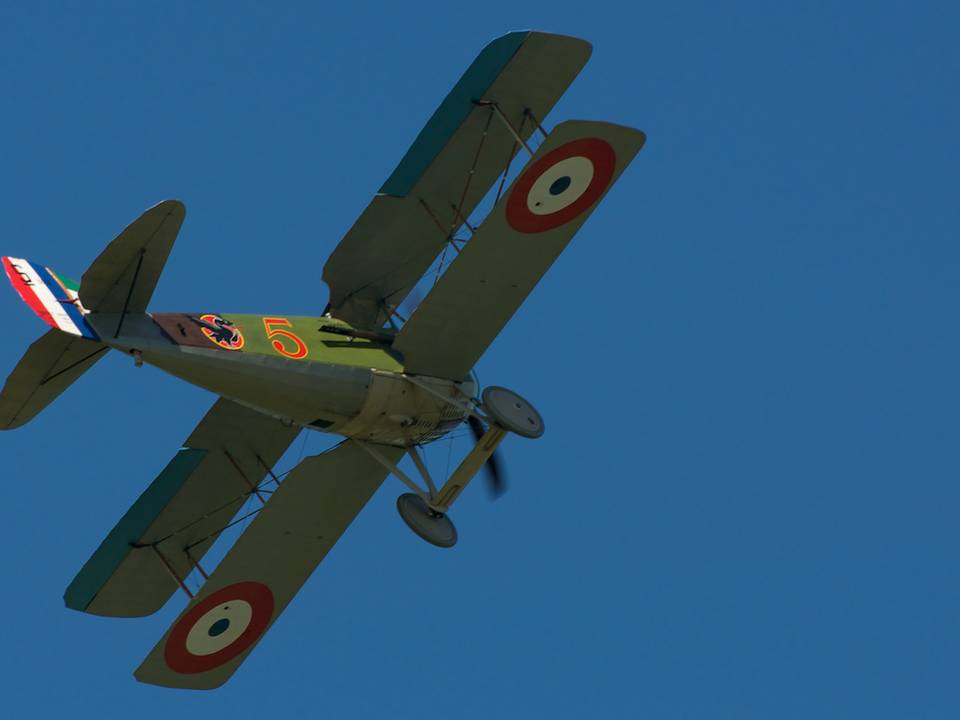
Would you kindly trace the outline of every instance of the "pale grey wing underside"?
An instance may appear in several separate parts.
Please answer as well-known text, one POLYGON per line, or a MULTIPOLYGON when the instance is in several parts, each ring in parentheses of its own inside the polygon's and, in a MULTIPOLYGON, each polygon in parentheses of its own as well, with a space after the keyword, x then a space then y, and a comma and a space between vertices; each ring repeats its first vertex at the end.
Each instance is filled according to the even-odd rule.
POLYGON ((246 501, 260 502, 251 496, 251 488, 261 483, 300 431, 286 424, 222 398, 215 403, 188 438, 183 447, 110 532, 65 591, 64 599, 67 607, 92 614, 119 617, 145 616, 159 610, 178 588, 170 570, 182 579, 186 577, 246 501))
POLYGON ((436 258, 448 240, 487 193, 518 148, 508 127, 495 116, 493 107, 476 105, 474 101, 495 101, 507 119, 525 140, 534 132, 534 121, 526 110, 541 122, 590 58, 591 46, 582 39, 537 32, 514 32, 492 41, 479 55, 428 122, 392 175, 331 255, 322 274, 330 289, 330 314, 358 326, 379 327, 387 320, 382 305, 398 306, 436 258))
POLYGON ((392 347, 403 354, 407 372, 457 380, 463 379, 532 290, 642 146, 646 136, 638 130, 602 122, 566 121, 555 128, 514 183, 400 331, 392 347), (594 202, 568 221, 554 228, 535 232, 521 232, 510 225, 506 210, 514 189, 520 185, 528 171, 538 172, 538 161, 562 146, 585 138, 597 138, 609 144, 615 152, 615 165, 607 187, 594 202))
MULTIPOLYGON (((227 681, 259 641, 384 480, 388 472, 354 441, 346 441, 326 453, 306 459, 290 473, 177 620, 136 671, 135 677, 142 682, 177 688, 212 689, 227 681), (246 615, 235 616, 237 601, 246 602, 246 615), (221 628, 239 628, 234 640, 221 628), (243 593, 251 587, 260 589, 252 595, 243 593), (216 603, 208 609, 209 599, 216 603)), ((405 450, 378 445, 378 451, 393 462, 398 462, 405 450)))

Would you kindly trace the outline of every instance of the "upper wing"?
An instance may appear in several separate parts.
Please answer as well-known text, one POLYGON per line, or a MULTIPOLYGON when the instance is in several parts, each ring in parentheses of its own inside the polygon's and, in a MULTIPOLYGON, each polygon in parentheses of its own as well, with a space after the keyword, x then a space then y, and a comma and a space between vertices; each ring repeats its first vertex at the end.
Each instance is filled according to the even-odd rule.
POLYGON ((582 39, 536 32, 514 32, 492 41, 474 61, 425 126, 394 172, 330 257, 322 274, 330 289, 330 313, 357 326, 380 327, 386 320, 383 304, 398 305, 429 267, 449 238, 461 226, 493 184, 517 149, 514 137, 489 106, 478 106, 475 101, 494 101, 525 140, 536 127, 528 113, 542 121, 590 57, 591 46, 582 39))
POLYGON ((224 399, 217 400, 178 453, 117 524, 68 587, 63 598, 69 608, 100 615, 127 617, 149 615, 162 607, 178 587, 170 571, 185 579, 219 534, 297 436, 299 429, 224 399))
MULTIPOLYGON (((303 460, 288 476, 226 556, 203 587, 135 672, 136 678, 143 682, 177 688, 208 689, 218 687, 228 680, 384 480, 388 472, 356 444, 348 440, 326 453, 303 460)), ((405 450, 382 446, 380 452, 396 463, 405 450)))
POLYGON ((510 188, 398 334, 392 347, 403 354, 406 372, 462 380, 560 253, 642 146, 646 136, 638 130, 599 122, 570 121, 557 125, 510 188))

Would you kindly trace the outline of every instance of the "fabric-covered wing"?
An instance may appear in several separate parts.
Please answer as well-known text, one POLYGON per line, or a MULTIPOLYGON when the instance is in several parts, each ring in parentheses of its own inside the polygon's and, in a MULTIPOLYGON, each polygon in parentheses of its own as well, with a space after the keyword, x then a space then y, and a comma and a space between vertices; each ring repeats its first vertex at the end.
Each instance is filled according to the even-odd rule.
POLYGON ((147 210, 108 245, 82 276, 79 292, 80 299, 87 310, 98 313, 145 312, 186 214, 185 206, 177 200, 166 200, 147 210))
MULTIPOLYGON (((208 689, 218 687, 229 679, 385 479, 387 471, 351 440, 327 452, 304 460, 289 475, 169 630, 134 674, 142 682, 177 688, 208 689)), ((380 453, 397 463, 405 450, 380 446, 380 453)))
POLYGON ((330 313, 357 326, 381 327, 387 318, 382 305, 397 306, 426 271, 446 243, 489 190, 517 149, 514 137, 490 106, 478 106, 475 101, 494 101, 525 140, 536 127, 528 113, 541 122, 588 60, 592 47, 582 39, 537 32, 514 32, 492 41, 474 61, 425 126, 394 172, 330 257, 322 274, 330 289, 330 313))
POLYGON ((107 349, 105 345, 56 330, 51 330, 32 344, 7 380, 0 395, 0 429, 6 430, 20 427, 33 418, 102 357, 107 349))
POLYGON ((128 617, 148 615, 160 609, 178 588, 170 569, 180 578, 186 577, 228 523, 296 437, 299 430, 225 399, 217 400, 177 454, 117 524, 65 591, 64 600, 68 608, 105 616, 128 617))
POLYGON ((503 197, 399 333, 392 347, 403 354, 406 372, 462 380, 557 257, 642 146, 646 136, 638 130, 600 122, 570 121, 557 125, 503 197))

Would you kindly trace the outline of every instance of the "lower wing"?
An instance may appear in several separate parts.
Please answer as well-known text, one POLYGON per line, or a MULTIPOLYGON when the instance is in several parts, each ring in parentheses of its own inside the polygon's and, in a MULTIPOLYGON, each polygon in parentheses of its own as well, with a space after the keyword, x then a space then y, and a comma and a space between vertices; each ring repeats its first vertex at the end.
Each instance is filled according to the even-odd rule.
MULTIPOLYGON (((194 598, 134 674, 142 682, 175 688, 210 689, 220 686, 230 678, 384 480, 388 472, 362 448, 350 440, 327 452, 304 460, 286 478, 194 598)), ((405 451, 401 448, 381 447, 379 452, 396 463, 405 451)))
POLYGON ((462 380, 543 276, 646 141, 643 132, 634 129, 601 122, 567 121, 556 126, 506 193, 401 330, 392 346, 404 355, 406 372, 462 380))
POLYGON ((176 578, 186 578, 244 503, 253 495, 259 495, 258 486, 300 431, 296 428, 222 398, 215 403, 188 438, 182 448, 109 533, 66 590, 64 598, 67 607, 92 614, 115 617, 146 616, 160 609, 179 587, 176 578))

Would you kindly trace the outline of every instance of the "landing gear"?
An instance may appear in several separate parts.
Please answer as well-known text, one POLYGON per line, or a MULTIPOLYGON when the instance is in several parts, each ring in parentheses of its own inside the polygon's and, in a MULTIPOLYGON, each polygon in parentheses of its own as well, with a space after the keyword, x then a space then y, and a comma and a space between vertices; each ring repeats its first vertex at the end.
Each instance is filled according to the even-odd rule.
MULTIPOLYGON (((449 548, 457 542, 457 530, 448 516, 448 510, 470 481, 491 457, 499 444, 510 432, 528 438, 540 438, 544 432, 544 421, 533 406, 519 395, 505 388, 491 385, 482 392, 482 404, 475 407, 476 401, 464 402, 441 398, 470 414, 471 425, 478 425, 476 444, 439 490, 430 475, 415 445, 408 446, 407 451, 426 485, 425 489, 377 451, 373 444, 354 439, 368 454, 386 468, 413 492, 402 494, 397 500, 397 509, 402 519, 415 534, 435 546, 449 548)), ((411 377, 403 376, 413 384, 423 388, 422 383, 411 377)))
POLYGON ((406 493, 399 496, 397 500, 397 509, 402 519, 412 531, 424 540, 436 546, 444 548, 451 548, 457 541, 458 535, 455 527, 448 516, 431 508, 421 496, 414 493, 406 493))
POLYGON ((495 423, 506 430, 527 438, 536 439, 543 435, 545 428, 542 417, 532 405, 519 395, 505 388, 496 386, 489 386, 482 392, 483 408, 495 423))

